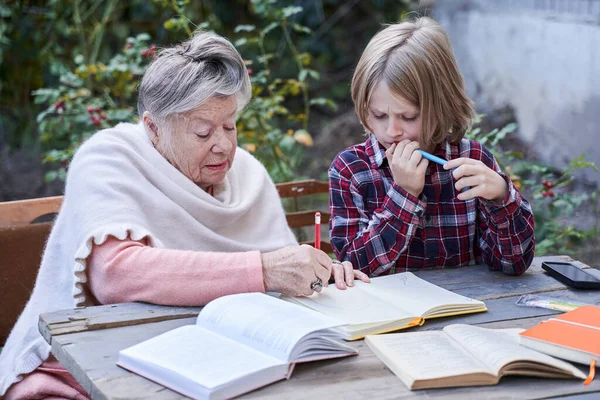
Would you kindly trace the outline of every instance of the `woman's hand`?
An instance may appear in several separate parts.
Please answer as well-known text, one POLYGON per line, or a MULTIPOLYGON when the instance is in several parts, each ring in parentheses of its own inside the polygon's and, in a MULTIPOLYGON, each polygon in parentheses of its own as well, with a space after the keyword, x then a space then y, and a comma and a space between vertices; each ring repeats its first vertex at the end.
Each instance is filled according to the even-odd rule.
POLYGON ((321 287, 312 288, 313 283, 320 279, 323 286, 328 286, 330 277, 334 277, 336 285, 339 289, 344 289, 348 286, 354 286, 354 279, 357 278, 365 282, 370 282, 369 277, 360 271, 354 271, 350 262, 343 263, 332 259, 324 252, 308 245, 286 247, 276 251, 261 254, 265 287, 266 291, 273 291, 292 296, 309 296, 315 291, 319 292, 321 287))
POLYGON ((487 166, 481 161, 468 158, 459 158, 448 161, 443 167, 445 169, 455 169, 452 173, 456 180, 455 187, 459 192, 466 187, 470 188, 456 197, 461 200, 466 200, 478 197, 493 201, 503 199, 506 194, 508 187, 507 183, 501 175, 487 166))
POLYGON ((428 160, 422 157, 421 153, 417 150, 419 146, 419 142, 406 139, 396 144, 395 143, 388 148, 386 152, 386 156, 390 165, 393 178, 395 183, 409 193, 416 197, 420 195, 424 187, 426 170, 428 166, 428 160))
POLYGON ((364 282, 369 283, 370 281, 369 277, 364 273, 358 270, 354 270, 352 264, 348 261, 341 262, 337 260, 333 260, 332 273, 337 289, 345 290, 349 285, 350 287, 354 286, 354 280, 358 279, 364 282))
MULTIPOLYGON (((271 252, 261 254, 263 269, 263 274, 266 291, 270 291, 279 292, 291 296, 310 296, 314 291, 310 285, 320 279, 323 286, 327 286, 331 275, 332 265, 332 260, 327 254, 308 245, 302 245, 300 246, 292 246, 271 252)), ((315 291, 321 291, 320 286, 315 291)))

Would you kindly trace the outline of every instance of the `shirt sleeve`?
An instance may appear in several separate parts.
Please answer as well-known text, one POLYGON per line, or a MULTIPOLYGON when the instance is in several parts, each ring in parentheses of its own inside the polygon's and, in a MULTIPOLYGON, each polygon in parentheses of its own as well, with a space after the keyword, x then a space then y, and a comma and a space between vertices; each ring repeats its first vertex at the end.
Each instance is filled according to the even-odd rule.
POLYGON ((226 253, 189 251, 149 247, 144 241, 122 240, 110 236, 103 244, 94 246, 87 260, 87 267, 90 290, 100 303, 107 304, 123 302, 140 301, 166 305, 191 306, 205 305, 211 300, 228 294, 265 291, 260 251, 226 253))
POLYGON ((354 267, 373 277, 391 272, 401 254, 406 251, 412 238, 423 217, 426 205, 426 200, 417 198, 407 192, 396 184, 392 184, 386 194, 385 200, 370 216, 367 211, 364 197, 361 193, 360 187, 353 181, 351 172, 346 169, 342 171, 336 165, 335 159, 329 171, 330 199, 330 239, 335 255, 341 260, 351 261, 354 267))
POLYGON ((498 270, 510 275, 520 275, 525 272, 533 260, 535 247, 534 230, 534 219, 531 206, 521 194, 508 175, 502 173, 499 166, 491 153, 484 149, 484 163, 500 174, 507 184, 507 192, 503 200, 495 201, 488 201, 480 198, 478 227, 479 235, 479 244, 484 262, 493 270, 498 270))

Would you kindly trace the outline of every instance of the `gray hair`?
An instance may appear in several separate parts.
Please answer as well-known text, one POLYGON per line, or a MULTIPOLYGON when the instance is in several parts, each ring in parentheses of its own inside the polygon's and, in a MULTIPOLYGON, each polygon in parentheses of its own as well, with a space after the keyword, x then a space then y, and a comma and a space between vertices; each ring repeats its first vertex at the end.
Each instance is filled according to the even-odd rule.
POLYGON ((178 45, 161 50, 146 71, 139 87, 138 112, 141 119, 145 111, 149 111, 157 121, 166 121, 170 116, 192 110, 214 97, 235 95, 237 99, 237 108, 238 112, 247 104, 251 96, 251 84, 243 59, 233 45, 223 37, 211 32, 198 32, 188 40, 178 45))

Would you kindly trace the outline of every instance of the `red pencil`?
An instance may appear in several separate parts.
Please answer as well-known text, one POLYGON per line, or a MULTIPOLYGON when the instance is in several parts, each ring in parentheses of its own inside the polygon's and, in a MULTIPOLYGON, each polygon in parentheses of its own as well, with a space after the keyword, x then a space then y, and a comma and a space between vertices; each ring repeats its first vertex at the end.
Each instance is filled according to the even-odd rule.
POLYGON ((320 249, 321 233, 320 227, 321 223, 321 216, 320 212, 316 212, 315 215, 315 233, 314 235, 315 239, 315 243, 314 247, 317 249, 320 249))

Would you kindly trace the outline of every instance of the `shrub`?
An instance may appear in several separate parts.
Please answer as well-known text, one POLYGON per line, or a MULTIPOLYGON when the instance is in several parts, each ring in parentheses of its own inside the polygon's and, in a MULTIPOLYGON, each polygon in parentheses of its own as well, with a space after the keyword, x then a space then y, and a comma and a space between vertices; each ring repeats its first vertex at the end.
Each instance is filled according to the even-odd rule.
MULTIPOLYGON (((305 146, 312 146, 312 137, 307 130, 311 107, 320 106, 337 107, 329 98, 309 98, 309 83, 320 78, 319 72, 311 68, 311 55, 299 49, 294 40, 297 36, 310 33, 310 29, 292 21, 292 17, 302 11, 302 7, 293 6, 277 8, 272 0, 252 0, 252 10, 261 22, 262 26, 240 25, 234 28, 238 38, 234 42, 247 63, 253 86, 253 98, 241 114, 237 124, 239 144, 252 153, 264 164, 275 181, 285 181, 297 177, 297 166, 305 146), (286 51, 276 51, 277 41, 268 41, 267 37, 278 33, 285 39, 286 51), (293 61, 292 67, 283 64, 289 60, 293 61)), ((37 117, 44 152, 44 162, 54 163, 55 168, 46 173, 46 180, 64 179, 68 163, 79 144, 100 129, 112 126, 119 122, 136 120, 136 86, 146 67, 158 49, 148 34, 140 34, 135 37, 128 38, 122 49, 107 62, 86 63, 87 57, 80 54, 75 57, 73 71, 63 70, 57 86, 34 91, 35 103, 48 105, 37 117)), ((185 2, 165 2, 165 6, 171 6, 176 15, 164 22, 165 29, 184 32, 188 36, 193 34, 190 20, 185 17, 185 2)), ((211 24, 206 21, 195 29, 211 29, 211 24)))
POLYGON ((484 145, 493 153, 501 167, 510 176, 512 181, 523 193, 531 204, 534 214, 536 246, 536 255, 553 254, 569 254, 573 255, 577 247, 586 239, 597 240, 597 218, 598 212, 596 207, 599 190, 589 193, 578 192, 574 190, 574 174, 581 169, 590 168, 599 171, 593 162, 586 161, 584 155, 574 158, 561 171, 544 164, 524 159, 523 154, 517 151, 507 151, 502 148, 502 142, 508 135, 516 130, 517 125, 513 123, 507 125, 501 129, 495 129, 484 134, 478 126, 481 121, 482 115, 475 119, 474 127, 467 133, 466 137, 478 141, 484 145), (587 233, 569 222, 577 210, 585 206, 589 207, 596 215, 595 227, 591 232, 587 233))

